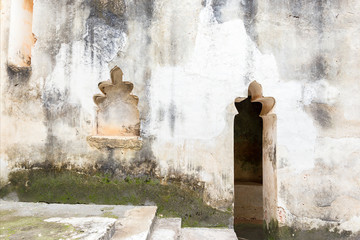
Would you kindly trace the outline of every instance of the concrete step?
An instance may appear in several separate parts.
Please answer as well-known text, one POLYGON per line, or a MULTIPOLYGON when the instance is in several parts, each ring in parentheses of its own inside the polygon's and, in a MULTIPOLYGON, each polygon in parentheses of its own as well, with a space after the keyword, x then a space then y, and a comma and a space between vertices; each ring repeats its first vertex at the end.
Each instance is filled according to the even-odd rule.
POLYGON ((227 229, 207 228, 183 228, 181 231, 181 235, 180 240, 238 240, 238 239, 233 229, 227 229))
POLYGON ((181 228, 181 218, 157 218, 153 227, 153 230, 151 235, 150 240, 177 240, 180 238, 181 228))
POLYGON ((129 210, 125 213, 125 217, 118 219, 115 225, 115 232, 111 240, 145 240, 149 239, 151 231, 155 218, 157 207, 155 206, 146 206, 142 207, 137 207, 129 210))

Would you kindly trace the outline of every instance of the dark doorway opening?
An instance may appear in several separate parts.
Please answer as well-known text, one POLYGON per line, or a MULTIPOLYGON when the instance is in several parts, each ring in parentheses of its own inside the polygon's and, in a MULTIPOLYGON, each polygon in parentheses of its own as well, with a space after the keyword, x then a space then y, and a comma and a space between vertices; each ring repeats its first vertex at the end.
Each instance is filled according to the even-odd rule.
POLYGON ((263 160, 263 146, 262 142, 263 136, 263 120, 260 116, 262 105, 260 102, 251 102, 251 95, 247 98, 235 102, 238 113, 235 117, 234 122, 234 178, 235 190, 234 213, 234 224, 243 223, 262 223, 263 219, 263 168, 262 164, 263 160))

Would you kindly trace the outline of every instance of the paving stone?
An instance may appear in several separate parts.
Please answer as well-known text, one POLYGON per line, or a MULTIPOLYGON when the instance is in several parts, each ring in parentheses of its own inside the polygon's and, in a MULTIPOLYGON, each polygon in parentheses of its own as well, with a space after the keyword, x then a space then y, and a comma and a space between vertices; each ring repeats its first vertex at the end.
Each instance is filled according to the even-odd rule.
POLYGON ((150 206, 131 206, 109 205, 64 204, 29 203, 19 202, 9 202, 0 200, 0 218, 1 234, 0 239, 4 238, 19 239, 32 239, 36 238, 53 239, 78 239, 99 240, 120 239, 145 240, 150 231, 150 227, 155 216, 156 207, 150 206), (111 238, 115 235, 123 234, 124 237, 111 238), (116 233, 116 229, 121 230, 116 233))
POLYGON ((114 234, 115 230, 115 225, 116 219, 103 217, 75 217, 70 218, 51 218, 43 220, 46 222, 51 222, 65 224, 74 226, 79 231, 71 236, 72 239, 95 240, 110 240, 114 234))
POLYGON ((151 235, 150 240, 177 240, 180 238, 181 228, 181 218, 157 218, 155 221, 151 235))
POLYGON ((153 206, 147 206, 145 207, 137 207, 133 209, 128 210, 125 214, 124 218, 118 220, 115 225, 115 233, 111 240, 145 240, 149 238, 151 229, 154 222, 156 213, 157 207, 153 206))
POLYGON ((183 228, 181 231, 181 235, 180 240, 238 240, 238 239, 233 229, 225 229, 205 228, 183 228))
POLYGON ((124 217, 126 212, 131 209, 139 208, 135 206, 111 205, 104 205, 82 204, 55 204, 39 203, 17 202, 12 202, 4 201, 0 200, 0 210, 5 211, 11 211, 13 215, 20 216, 34 216, 50 218, 51 217, 86 217, 97 216, 102 217, 111 215, 115 218, 120 218, 124 217))

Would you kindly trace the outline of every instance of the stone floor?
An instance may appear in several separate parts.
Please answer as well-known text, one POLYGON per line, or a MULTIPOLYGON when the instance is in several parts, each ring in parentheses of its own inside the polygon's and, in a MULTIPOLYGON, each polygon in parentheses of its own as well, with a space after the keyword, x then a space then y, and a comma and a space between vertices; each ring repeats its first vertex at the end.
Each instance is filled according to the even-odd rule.
POLYGON ((234 227, 235 232, 239 239, 240 240, 265 240, 266 238, 263 228, 263 224, 247 223, 241 223, 239 224, 235 224, 234 227))
POLYGON ((181 228, 181 219, 175 218, 156 218, 157 206, 129 206, 111 205, 57 204, 35 203, 13 202, 0 200, 0 239, 69 239, 106 240, 110 239, 117 240, 195 240, 199 239, 208 240, 236 240, 237 238, 233 229, 193 228, 181 228))

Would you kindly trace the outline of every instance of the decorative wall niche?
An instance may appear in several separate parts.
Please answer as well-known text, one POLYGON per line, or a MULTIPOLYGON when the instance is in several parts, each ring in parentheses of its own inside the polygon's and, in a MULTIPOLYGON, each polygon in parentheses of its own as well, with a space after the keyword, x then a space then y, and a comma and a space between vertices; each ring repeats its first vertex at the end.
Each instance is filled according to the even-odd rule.
POLYGON ((133 88, 133 84, 129 82, 123 81, 123 71, 117 66, 111 70, 111 80, 101 82, 97 85, 102 93, 94 95, 93 99, 97 107, 96 127, 95 132, 96 135, 88 137, 88 141, 91 146, 99 148, 122 148, 141 149, 139 112, 137 108, 138 102, 138 97, 131 94, 133 88))

